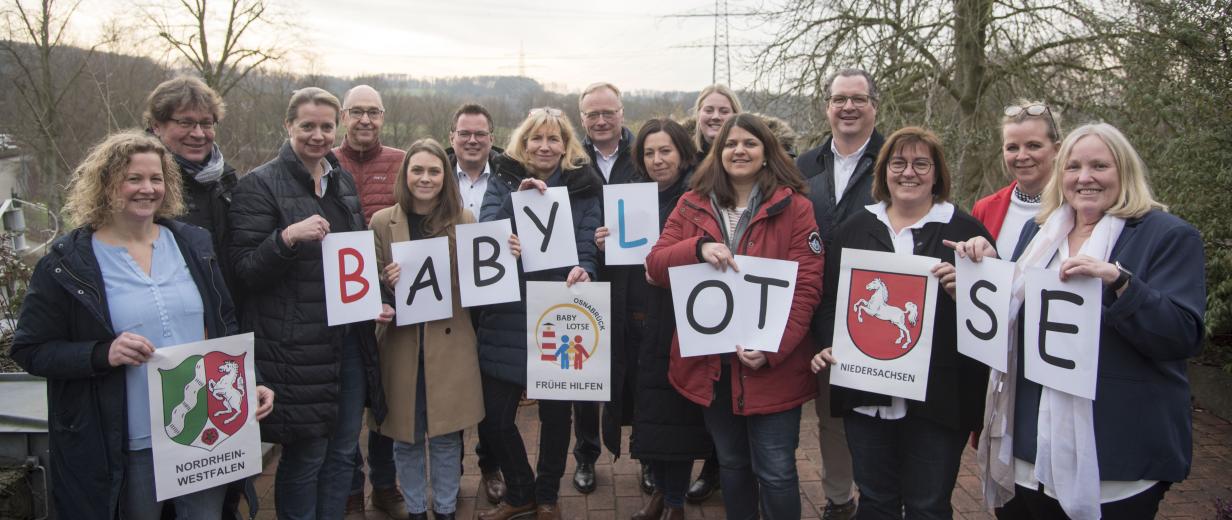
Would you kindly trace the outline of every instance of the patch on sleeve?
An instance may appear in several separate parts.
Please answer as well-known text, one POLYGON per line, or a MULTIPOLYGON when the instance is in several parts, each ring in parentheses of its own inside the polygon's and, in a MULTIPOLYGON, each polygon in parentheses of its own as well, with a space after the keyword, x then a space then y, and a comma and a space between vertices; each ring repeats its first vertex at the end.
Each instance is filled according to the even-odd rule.
POLYGON ((807 237, 808 244, 813 253, 817 254, 821 254, 823 247, 822 241, 818 231, 814 231, 807 237))

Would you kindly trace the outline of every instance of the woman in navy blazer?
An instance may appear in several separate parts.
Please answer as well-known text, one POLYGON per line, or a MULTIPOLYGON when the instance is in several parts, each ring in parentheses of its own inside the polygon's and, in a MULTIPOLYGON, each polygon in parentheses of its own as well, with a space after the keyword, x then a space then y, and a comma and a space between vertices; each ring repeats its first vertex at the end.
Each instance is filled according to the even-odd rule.
MULTIPOLYGON (((1143 162, 1122 134, 1109 124, 1092 124, 1075 129, 1064 141, 1037 220, 1026 223, 1014 255, 1018 267, 1035 264, 1059 270, 1062 279, 1077 275, 1100 278, 1104 286, 1095 400, 1089 403, 1095 454, 1074 449, 1078 468, 1070 475, 1037 471, 1038 466, 1048 464, 1047 449, 1055 455, 1065 449, 1045 424, 1048 414, 1040 414, 1041 404, 1049 401, 1050 390, 1024 378, 1015 365, 1022 366, 1022 348, 1012 354, 1008 375, 995 371, 988 390, 988 403, 979 456, 987 501, 997 508, 997 518, 1153 518, 1169 485, 1186 479, 1191 465, 1192 430, 1186 360, 1199 352, 1204 337, 1205 275, 1203 243, 1198 231, 1152 198, 1143 162), (1000 447, 1012 448, 1014 462, 1008 466, 997 462, 1000 447), (1105 259, 1088 246, 1102 239, 1107 242, 1105 259), (1084 477, 1099 480, 1083 494, 1084 477), (1081 464, 1083 460, 1097 461, 1097 473, 1081 464), (1057 224, 1071 218, 1070 229, 1057 224), (1040 482, 1053 479, 1053 487, 1040 482)), ((986 240, 978 238, 955 245, 959 253, 975 259, 996 255, 986 240)), ((1052 464, 1054 471, 1067 465, 1052 464)))

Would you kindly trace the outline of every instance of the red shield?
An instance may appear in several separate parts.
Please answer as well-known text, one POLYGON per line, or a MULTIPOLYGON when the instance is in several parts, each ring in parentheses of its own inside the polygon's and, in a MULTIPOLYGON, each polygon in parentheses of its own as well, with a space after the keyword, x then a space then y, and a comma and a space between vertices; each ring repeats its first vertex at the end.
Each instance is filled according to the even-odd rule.
POLYGON ((888 360, 899 358, 909 352, 917 343, 923 328, 922 318, 927 291, 927 276, 920 276, 852 268, 846 319, 848 334, 853 343, 861 352, 875 359, 888 360))
POLYGON ((207 382, 206 389, 208 419, 213 426, 228 436, 234 435, 246 422, 249 414, 246 382, 249 376, 245 371, 244 355, 233 356, 217 351, 207 353, 204 357, 207 382))

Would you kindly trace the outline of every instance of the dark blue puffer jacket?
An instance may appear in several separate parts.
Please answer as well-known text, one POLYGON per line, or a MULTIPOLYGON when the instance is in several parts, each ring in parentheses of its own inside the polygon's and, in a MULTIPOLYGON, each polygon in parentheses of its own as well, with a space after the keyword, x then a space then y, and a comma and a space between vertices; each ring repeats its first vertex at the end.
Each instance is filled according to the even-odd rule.
MULTIPOLYGON (((571 269, 567 267, 528 273, 523 272, 519 264, 521 300, 483 307, 479 314, 477 330, 480 367, 483 374, 507 382, 525 386, 527 337, 526 326, 526 281, 564 281, 571 269)), ((545 181, 549 187, 565 186, 569 189, 571 209, 579 264, 594 281, 598 275, 597 248, 594 242, 594 232, 602 223, 602 180, 589 164, 575 170, 558 170, 545 181)), ((508 218, 513 221, 513 207, 510 195, 529 174, 521 164, 507 155, 502 155, 495 161, 496 171, 488 185, 481 211, 480 221, 490 221, 508 218)), ((514 233, 518 232, 514 223, 514 233)))

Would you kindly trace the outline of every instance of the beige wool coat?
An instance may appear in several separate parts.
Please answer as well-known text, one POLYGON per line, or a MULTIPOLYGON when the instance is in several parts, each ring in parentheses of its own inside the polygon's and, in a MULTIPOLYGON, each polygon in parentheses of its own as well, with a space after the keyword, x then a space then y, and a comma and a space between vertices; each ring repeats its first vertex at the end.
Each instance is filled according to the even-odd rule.
MULTIPOLYGON (((420 348, 425 348, 424 357, 427 398, 428 438, 465 429, 480 422, 484 416, 484 410, 476 338, 469 311, 461 306, 457 283, 457 261, 452 227, 449 231, 452 276, 450 281, 453 303, 453 314, 451 318, 404 326, 395 326, 396 321, 377 327, 381 374, 388 410, 385 421, 378 426, 369 414, 369 426, 384 435, 404 443, 414 443, 417 378, 420 348), (425 341, 420 345, 420 327, 425 341)), ((374 232, 379 273, 391 260, 391 244, 409 240, 409 226, 404 212, 398 204, 375 213, 369 227, 374 232)), ((462 223, 471 223, 475 221, 470 212, 463 210, 462 223)), ((415 276, 405 271, 401 276, 415 276)))

